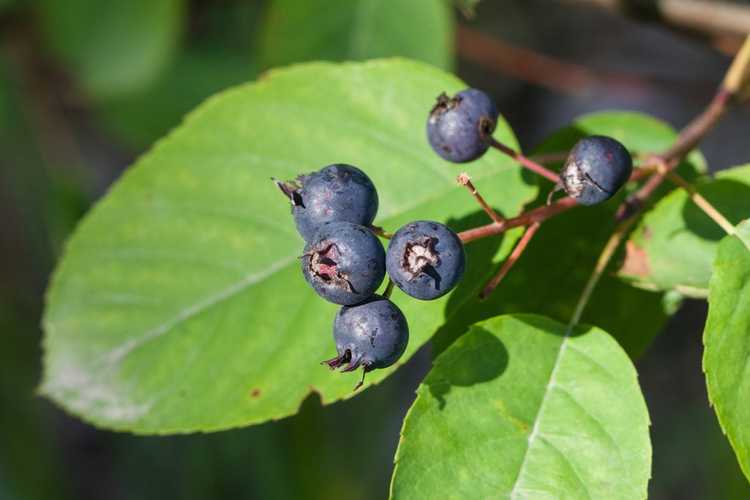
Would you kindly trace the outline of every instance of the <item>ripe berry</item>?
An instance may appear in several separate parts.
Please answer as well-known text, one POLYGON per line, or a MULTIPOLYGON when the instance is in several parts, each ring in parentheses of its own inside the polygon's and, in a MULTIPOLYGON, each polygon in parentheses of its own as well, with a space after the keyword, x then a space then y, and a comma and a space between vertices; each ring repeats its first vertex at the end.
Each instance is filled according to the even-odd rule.
POLYGON ((626 148, 619 142, 613 138, 602 136, 590 136, 579 141, 571 151, 560 173, 561 184, 569 196, 573 197, 580 205, 593 205, 604 201, 612 197, 628 180, 632 172, 632 158, 626 148))
POLYGON ((442 224, 430 221, 415 221, 404 226, 395 233, 388 247, 386 258, 386 267, 391 280, 402 290, 409 295, 418 299, 427 300, 435 299, 449 292, 461 278, 465 267, 465 256, 462 242, 454 232, 442 224))
POLYGON ((370 225, 374 219, 378 208, 378 195, 372 182, 366 174, 356 167, 345 164, 334 164, 312 173, 300 176, 294 181, 285 182, 275 181, 279 187, 290 200, 297 229, 306 241, 310 241, 318 228, 325 222, 344 221, 365 226, 370 225))
POLYGON ((364 374, 374 369, 388 367, 397 361, 404 352, 408 342, 408 324, 403 314, 398 307, 389 300, 379 295, 375 295, 361 304, 342 307, 336 315, 333 331, 338 356, 323 362, 332 368, 343 367, 341 371, 353 371, 362 365, 364 374))
POLYGON ((305 247, 302 259, 302 270, 306 280, 320 296, 331 302, 342 305, 352 305, 363 301, 372 296, 382 282, 385 274, 385 254, 382 244, 368 228, 348 222, 330 222, 322 225, 305 247))
POLYGON ((498 111, 492 99, 485 93, 479 90, 470 88, 462 91, 450 98, 444 93, 437 97, 437 101, 430 113, 427 123, 427 134, 430 145, 442 158, 455 163, 461 163, 473 161, 483 155, 488 148, 490 143, 489 139, 494 131, 497 123, 498 111))

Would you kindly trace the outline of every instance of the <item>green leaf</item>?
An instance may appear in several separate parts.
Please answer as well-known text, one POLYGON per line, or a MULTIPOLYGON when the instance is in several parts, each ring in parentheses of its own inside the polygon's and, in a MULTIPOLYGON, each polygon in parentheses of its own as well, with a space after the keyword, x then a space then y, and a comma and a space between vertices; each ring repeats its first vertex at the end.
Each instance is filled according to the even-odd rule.
POLYGON ((407 2, 395 0, 272 0, 268 9, 259 42, 260 60, 263 68, 298 62, 322 59, 331 60, 360 60, 379 57, 402 56, 423 61, 445 69, 450 69, 453 64, 453 40, 454 20, 450 5, 444 0, 411 0, 407 2))
POLYGON ((632 499, 646 497, 651 461, 648 414, 633 365, 614 339, 598 328, 580 326, 568 337, 564 325, 537 315, 505 315, 474 325, 469 332, 436 359, 434 366, 420 387, 403 426, 391 488, 391 498, 557 498, 632 499))
MULTIPOLYGON (((310 391, 319 393, 324 404, 349 397, 359 375, 331 373, 318 364, 335 353, 331 333, 336 307, 320 299, 305 283, 297 261, 304 244, 295 231, 288 204, 269 179, 273 176, 284 179, 335 162, 350 162, 366 170, 379 190, 381 206, 377 223, 390 231, 416 218, 442 220, 458 230, 487 219, 470 196, 454 182, 458 169, 434 155, 424 136, 425 119, 436 95, 443 91, 456 92, 466 84, 428 65, 401 60, 380 60, 362 64, 309 64, 272 72, 257 83, 239 87, 209 100, 125 174, 79 225, 52 280, 43 321, 45 332, 45 372, 41 391, 74 414, 102 426, 144 433, 207 431, 252 424, 293 414, 310 391)), ((460 304, 476 293, 476 277, 487 275, 477 251, 491 258, 508 251, 514 240, 509 236, 469 249, 466 277, 454 294, 432 302, 413 301, 396 291, 393 298, 409 319, 411 339, 403 363, 459 308, 447 305, 454 296, 460 304)), ((493 150, 467 169, 503 213, 515 214, 539 192, 518 167, 493 150)), ((510 130, 502 120, 495 136, 512 145, 517 144, 510 130)), ((368 385, 391 374, 395 367, 368 374, 368 385)))
POLYGON ((43 31, 48 45, 68 66, 70 71, 88 93, 97 98, 103 98, 141 91, 154 81, 171 60, 177 49, 185 15, 185 0, 115 0, 104 2, 97 0, 40 0, 38 7, 43 31))
MULTIPOLYGON (((435 337, 438 353, 447 347, 472 324, 500 313, 535 312, 566 323, 570 319, 579 296, 606 241, 615 227, 614 213, 623 195, 597 207, 579 207, 545 222, 520 259, 488 301, 472 301, 462 304, 461 314, 455 316, 435 337)), ((668 318, 658 294, 634 288, 606 272, 584 314, 583 322, 596 325, 610 332, 633 358, 638 358, 668 318)), ((597 134, 613 136, 636 152, 664 151, 676 138, 677 134, 664 123, 646 115, 628 112, 608 111, 583 116, 545 141, 536 154, 567 152, 582 136, 597 134)), ((704 169, 705 165, 700 154, 694 153, 681 169, 687 178, 704 169)), ((498 268, 488 256, 479 264, 487 273, 477 278, 479 288, 498 268)), ((543 204, 551 185, 545 180, 539 202, 543 204)), ((481 247, 491 242, 480 242, 471 244, 481 247)), ((477 259, 483 259, 479 252, 477 259)))
MULTIPOLYGON (((725 234, 721 228, 690 200, 687 192, 682 189, 676 189, 648 212, 631 236, 627 244, 627 255, 619 274, 637 286, 659 290, 676 290, 686 296, 703 297, 707 295, 712 266, 719 242, 725 234)), ((736 223, 750 215, 750 165, 719 172, 714 179, 708 178, 699 179, 696 184, 697 191, 720 211, 731 222, 736 223)))
POLYGON ((720 424, 737 456, 742 471, 750 480, 750 429, 747 424, 750 420, 750 401, 747 396, 750 379, 747 369, 750 364, 750 221, 739 225, 737 235, 725 237, 718 246, 713 276, 710 281, 709 310, 703 338, 704 346, 703 367, 706 377, 709 398, 715 410, 720 424))

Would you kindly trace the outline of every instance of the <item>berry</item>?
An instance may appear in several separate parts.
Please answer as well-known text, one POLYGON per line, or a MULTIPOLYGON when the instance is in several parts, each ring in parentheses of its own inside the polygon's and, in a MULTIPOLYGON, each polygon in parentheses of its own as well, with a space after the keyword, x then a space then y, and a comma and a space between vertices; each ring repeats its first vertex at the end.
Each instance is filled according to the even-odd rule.
POLYGON ((450 98, 444 93, 437 97, 437 101, 430 113, 427 123, 427 134, 429 142, 435 152, 443 158, 454 163, 461 163, 473 161, 483 155, 490 145, 490 138, 495 129, 498 116, 497 108, 491 98, 485 93, 479 90, 470 88, 462 91, 450 98))
POLYGON ((306 280, 320 296, 331 302, 342 305, 350 305, 362 302, 372 296, 384 279, 385 271, 385 254, 382 244, 370 230, 362 226, 348 222, 330 222, 322 225, 305 247, 302 259, 302 270, 306 280))
POLYGON ((461 278, 465 267, 465 258, 463 245, 456 233, 440 223, 429 221, 415 221, 404 226, 395 233, 388 247, 386 258, 386 267, 391 280, 402 290, 409 295, 418 299, 427 300, 435 299, 449 292, 461 278))
POLYGON ((277 185, 291 201, 293 214, 298 231, 306 241, 310 241, 317 230, 324 222, 345 221, 365 226, 370 225, 374 219, 378 208, 378 195, 373 183, 366 174, 356 167, 345 164, 334 164, 312 173, 300 176, 294 181, 286 182, 276 181, 277 185))
POLYGON ((619 142, 613 138, 602 136, 590 136, 579 141, 571 151, 560 173, 561 183, 565 191, 581 205, 593 205, 604 201, 612 197, 628 180, 632 171, 632 158, 626 148, 619 142))
POLYGON ((353 371, 362 365, 364 374, 378 368, 385 368, 396 362, 404 352, 408 342, 408 325, 405 317, 399 308, 389 300, 379 295, 375 295, 364 302, 353 306, 343 306, 336 315, 333 330, 334 340, 336 344, 337 356, 324 362, 331 368, 343 367, 341 371, 353 371))

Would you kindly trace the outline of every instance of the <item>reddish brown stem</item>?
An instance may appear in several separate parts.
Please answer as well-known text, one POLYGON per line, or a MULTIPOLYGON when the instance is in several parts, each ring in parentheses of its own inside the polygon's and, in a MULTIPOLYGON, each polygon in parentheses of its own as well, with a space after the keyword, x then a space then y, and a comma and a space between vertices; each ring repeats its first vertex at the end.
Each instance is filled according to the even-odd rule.
POLYGON ((555 184, 559 183, 559 179, 558 175, 548 169, 509 147, 490 137, 490 145, 512 158, 522 165, 522 166, 539 175, 546 178, 555 184))
POLYGON ((495 224, 500 224, 506 220, 494 211, 486 202, 471 181, 469 175, 464 172, 457 177, 457 182, 461 185, 465 186, 480 205, 485 212, 495 224))
POLYGON ((497 274, 491 278, 480 293, 480 299, 484 299, 488 297, 500 283, 523 253, 530 241, 541 226, 541 222, 534 222, 527 228, 510 255, 504 262, 497 274))
POLYGON ((521 214, 517 217, 506 219, 502 224, 493 223, 466 230, 457 234, 463 243, 468 243, 483 238, 500 234, 512 228, 531 225, 536 222, 542 222, 577 205, 574 199, 569 197, 565 197, 550 204, 542 206, 521 214))

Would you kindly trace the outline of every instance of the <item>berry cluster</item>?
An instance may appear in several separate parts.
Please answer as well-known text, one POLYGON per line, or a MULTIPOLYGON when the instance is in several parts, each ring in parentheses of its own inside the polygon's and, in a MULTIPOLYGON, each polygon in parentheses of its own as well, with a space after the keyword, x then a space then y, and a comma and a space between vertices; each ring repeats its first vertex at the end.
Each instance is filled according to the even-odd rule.
POLYGON ((394 234, 386 252, 372 225, 378 207, 378 196, 374 185, 366 174, 354 166, 336 163, 313 173, 298 176, 295 180, 276 183, 289 200, 298 232, 306 242, 301 260, 302 271, 306 281, 320 297, 342 306, 335 317, 333 334, 338 356, 324 362, 330 367, 352 372, 362 366, 363 376, 371 370, 390 366, 400 358, 408 343, 408 324, 402 312, 389 298, 391 289, 390 282, 382 296, 375 293, 388 273, 391 282, 412 297, 423 300, 435 299, 449 292, 459 281, 463 273, 465 262, 463 246, 456 233, 440 223, 431 221, 415 221, 405 225, 394 234))
MULTIPOLYGON (((393 235, 386 252, 372 224, 378 210, 378 194, 370 178, 358 168, 345 164, 333 164, 290 181, 276 181, 277 185, 290 201, 297 230, 306 242, 301 260, 302 272, 306 281, 321 298, 341 306, 334 321, 333 332, 337 356, 323 363, 346 372, 363 368, 362 381, 368 371, 393 365, 403 353, 408 343, 408 325, 402 311, 389 299, 393 284, 412 297, 422 300, 435 300, 454 288, 463 275, 465 264, 464 244, 456 233, 438 222, 421 220, 406 224, 393 235), (376 294, 387 274, 390 280, 382 294, 376 294)), ((479 159, 492 145, 508 153, 513 151, 492 139, 499 114, 494 102, 483 91, 466 89, 451 97, 441 93, 428 116, 427 135, 430 146, 443 158, 457 164, 479 159)), ((607 137, 593 136, 580 140, 571 151, 559 177, 551 172, 545 175, 557 182, 556 189, 563 189, 580 204, 591 205, 610 199, 629 178, 632 170, 632 160, 627 150, 617 141, 607 137)))

